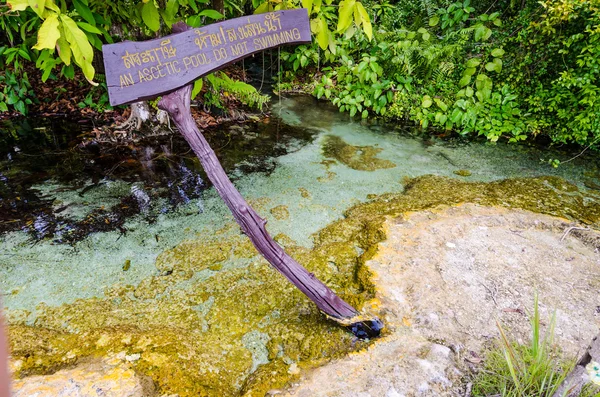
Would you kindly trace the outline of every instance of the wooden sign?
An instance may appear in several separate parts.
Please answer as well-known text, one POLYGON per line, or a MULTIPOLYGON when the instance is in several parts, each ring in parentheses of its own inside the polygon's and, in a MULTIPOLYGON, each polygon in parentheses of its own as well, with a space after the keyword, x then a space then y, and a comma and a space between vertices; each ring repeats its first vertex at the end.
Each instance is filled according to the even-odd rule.
POLYGON ((114 106, 154 98, 182 87, 203 76, 250 55, 266 49, 286 45, 312 42, 307 9, 293 9, 273 12, 232 19, 152 40, 140 42, 129 41, 102 46, 110 104, 114 106))

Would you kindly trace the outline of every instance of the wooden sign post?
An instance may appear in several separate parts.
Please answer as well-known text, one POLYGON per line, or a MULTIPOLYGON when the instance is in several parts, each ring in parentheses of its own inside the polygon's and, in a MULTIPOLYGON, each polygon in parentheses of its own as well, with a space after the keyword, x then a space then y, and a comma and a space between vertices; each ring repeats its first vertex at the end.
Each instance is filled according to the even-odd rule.
POLYGON ((260 217, 244 199, 228 178, 215 154, 202 134, 191 115, 190 106, 192 83, 195 79, 221 68, 228 64, 265 49, 285 45, 311 41, 307 9, 298 9, 273 12, 234 19, 194 29, 182 23, 173 25, 174 34, 160 39, 143 42, 127 42, 103 46, 103 52, 111 105, 128 103, 163 95, 157 106, 169 113, 174 122, 199 159, 213 185, 232 213, 237 222, 259 252, 282 274, 316 304, 319 309, 331 318, 346 326, 359 338, 377 337, 384 325, 378 318, 362 319, 357 310, 340 298, 330 289, 287 254, 266 231, 266 220, 260 217))

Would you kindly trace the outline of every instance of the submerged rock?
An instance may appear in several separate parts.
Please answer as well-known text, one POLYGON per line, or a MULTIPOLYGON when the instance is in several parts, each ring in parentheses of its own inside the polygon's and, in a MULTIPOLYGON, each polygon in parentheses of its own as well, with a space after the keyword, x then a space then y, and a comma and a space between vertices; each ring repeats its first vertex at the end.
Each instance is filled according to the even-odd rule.
POLYGON ((471 171, 466 169, 459 169, 461 170, 456 170, 453 172, 454 174, 459 176, 468 177, 472 175, 471 171))
POLYGON ((273 207, 270 211, 271 214, 278 220, 285 220, 289 218, 289 211, 286 205, 279 205, 279 206, 273 207))
POLYGON ((383 149, 372 146, 356 146, 348 144, 340 137, 332 135, 327 135, 322 146, 324 156, 335 159, 352 169, 364 171, 373 171, 379 169, 393 168, 397 165, 390 161, 378 158, 377 156, 383 149))

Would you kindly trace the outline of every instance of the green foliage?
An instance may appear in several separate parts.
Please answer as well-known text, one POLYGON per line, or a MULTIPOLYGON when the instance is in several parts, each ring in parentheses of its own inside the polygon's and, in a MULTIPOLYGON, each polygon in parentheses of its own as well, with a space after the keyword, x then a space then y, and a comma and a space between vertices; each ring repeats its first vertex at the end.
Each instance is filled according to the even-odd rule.
POLYGON ((224 109, 223 99, 233 97, 250 106, 262 110, 265 104, 270 100, 269 96, 260 94, 254 87, 244 82, 232 79, 223 72, 212 73, 197 81, 192 94, 193 99, 201 90, 205 84, 207 88, 203 101, 205 106, 214 106, 218 108, 224 109))
MULTIPOLYGON (((5 12, 0 12, 0 25, 7 33, 7 39, 0 38, 0 63, 18 73, 22 65, 21 58, 34 62, 42 72, 42 82, 51 77, 74 78, 78 68, 91 84, 95 85, 94 53, 101 50, 103 44, 126 39, 138 40, 168 34, 173 24, 181 19, 194 28, 220 19, 242 15, 246 0, 227 0, 223 2, 227 16, 210 8, 210 0, 144 0, 133 2, 129 0, 73 0, 69 2, 61 1, 59 5, 53 0, 36 1, 30 0, 8 0, 5 12)), ((307 7, 311 18, 311 27, 319 45, 331 55, 336 51, 336 40, 334 36, 350 29, 360 29, 371 39, 373 35, 370 17, 362 3, 355 0, 342 0, 338 7, 332 0, 270 0, 263 2, 252 0, 257 13, 288 8, 307 7)), ((260 107, 264 104, 264 96, 250 92, 245 84, 226 83, 230 85, 229 93, 239 92, 239 99, 248 100, 248 105, 260 107)), ((318 54, 314 51, 291 58, 290 62, 303 66, 318 60, 318 54)), ((223 78, 206 81, 218 83, 220 87, 213 87, 215 92, 223 88, 223 78)), ((93 103, 90 95, 82 104, 93 103)), ((218 94, 211 101, 218 102, 218 94)))
POLYGON ((513 55, 515 60, 513 69, 508 77, 512 85, 519 88, 519 92, 533 117, 532 130, 534 134, 546 133, 554 140, 561 143, 574 142, 584 145, 594 141, 600 136, 600 99, 600 10, 597 1, 577 0, 549 0, 541 2, 544 12, 517 35, 509 39, 511 46, 520 49, 526 45, 527 51, 517 50, 513 55))
MULTIPOLYGON (((131 39, 138 40, 151 37, 156 32, 168 34, 173 23, 179 20, 190 20, 195 27, 225 17, 220 13, 207 7, 208 0, 168 0, 164 2, 145 0, 133 3, 128 0, 73 0, 69 2, 61 1, 59 5, 52 0, 39 1, 19 0, 8 0, 6 6, 0 6, 0 27, 6 36, 0 36, 0 66, 7 72, 3 81, 14 81, 13 75, 17 77, 18 86, 0 82, 0 89, 6 99, 1 100, 0 111, 10 106, 21 113, 26 113, 26 105, 34 101, 32 96, 13 103, 16 94, 33 94, 22 78, 23 62, 35 62, 36 67, 42 70, 42 83, 51 77, 75 78, 77 68, 93 86, 98 85, 95 81, 94 56, 104 44, 119 40, 131 39)), ((101 110, 109 106, 102 101, 105 96, 93 89, 80 106, 84 105, 101 110)), ((230 0, 227 5, 232 12, 241 12, 241 7, 230 0)), ((100 89, 107 90, 103 84, 100 89)))
MULTIPOLYGON (((551 397, 573 367, 574 360, 570 363, 561 358, 559 350, 554 346, 554 333, 555 319, 553 315, 545 336, 541 336, 541 323, 537 295, 534 304, 534 311, 531 321, 531 328, 532 336, 528 345, 522 345, 510 340, 505 329, 498 322, 498 327, 501 337, 497 346, 486 354, 483 367, 474 378, 472 395, 481 397, 495 395, 507 397, 533 396, 538 397, 551 397)), ((598 396, 598 388, 588 384, 580 395, 586 397, 598 396)))
POLYGON ((362 31, 367 36, 370 41, 373 37, 373 30, 370 16, 365 7, 361 2, 354 0, 342 0, 336 5, 333 0, 269 0, 262 2, 253 0, 253 4, 256 8, 254 13, 262 13, 277 10, 302 7, 307 9, 310 19, 310 25, 313 36, 320 49, 326 52, 326 57, 337 54, 335 34, 341 35, 349 32, 353 32, 358 29, 362 31))
POLYGON ((335 66, 322 68, 325 74, 315 88, 315 96, 328 98, 343 111, 348 111, 352 117, 359 114, 365 119, 370 113, 396 118, 405 118, 418 122, 424 129, 433 126, 466 134, 482 135, 494 142, 503 137, 511 141, 518 141, 525 138, 525 127, 517 98, 506 85, 493 85, 497 75, 502 72, 505 50, 496 44, 492 34, 501 24, 497 13, 480 15, 474 18, 471 14, 474 10, 467 0, 433 12, 427 23, 413 29, 403 28, 387 31, 380 29, 375 36, 376 46, 355 36, 341 41, 338 46, 338 56, 331 62, 335 66))
POLYGON ((24 73, 19 77, 13 72, 6 70, 3 75, 0 75, 0 87, 3 87, 0 93, 0 112, 6 112, 12 109, 23 114, 27 114, 27 105, 32 104, 32 99, 34 95, 26 73, 24 73))
POLYGON ((78 105, 81 108, 89 108, 98 112, 102 112, 113 109, 109 102, 108 91, 103 77, 102 79, 103 81, 98 84, 98 86, 93 87, 88 93, 82 102, 79 102, 78 105))
MULTIPOLYGON (((493 142, 503 139, 513 143, 546 134, 555 143, 576 143, 587 146, 600 143, 600 100, 600 9, 595 0, 546 0, 541 2, 502 0, 471 4, 469 0, 448 3, 434 0, 406 0, 392 7, 383 0, 374 0, 364 4, 378 25, 372 40, 354 26, 349 26, 344 34, 333 37, 325 51, 319 52, 317 44, 284 54, 284 79, 305 68, 317 68, 321 73, 314 88, 314 95, 329 100, 353 116, 383 115, 389 118, 415 121, 424 129, 431 128, 448 130, 462 135, 483 136, 493 142), (367 67, 372 59, 382 71, 374 71, 367 67), (501 11, 509 20, 500 20, 501 11)), ((344 21, 326 18, 327 26, 347 26, 349 12, 338 14, 344 21)))

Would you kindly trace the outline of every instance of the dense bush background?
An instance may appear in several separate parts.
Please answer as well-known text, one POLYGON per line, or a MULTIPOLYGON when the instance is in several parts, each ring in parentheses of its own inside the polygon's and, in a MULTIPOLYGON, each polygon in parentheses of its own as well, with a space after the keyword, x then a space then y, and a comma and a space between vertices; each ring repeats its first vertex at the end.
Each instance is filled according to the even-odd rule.
MULTIPOLYGON (((516 142, 542 136, 556 143, 574 143, 590 147, 600 141, 600 103, 598 99, 600 79, 600 7, 597 0, 489 0, 471 4, 469 0, 454 2, 439 0, 342 0, 226 0, 146 0, 136 1, 60 0, 40 0, 41 7, 31 8, 29 0, 10 0, 0 14, 0 71, 0 111, 25 112, 36 99, 26 67, 35 64, 43 82, 84 76, 93 84, 99 83, 83 106, 107 107, 103 76, 96 72, 94 60, 103 43, 127 39, 142 39, 168 33, 172 24, 180 19, 196 27, 219 19, 282 8, 303 7, 308 8, 315 40, 312 45, 297 46, 281 52, 282 88, 317 75, 309 89, 318 97, 328 99, 353 117, 381 116, 392 119, 414 121, 424 128, 433 128, 463 135, 484 136, 491 141, 505 140, 516 142)), ((215 102, 215 90, 234 88, 234 80, 215 85, 216 77, 203 80, 212 88, 204 91, 207 100, 215 102)), ((245 86, 236 85, 245 90, 248 98, 259 98, 245 86)))

